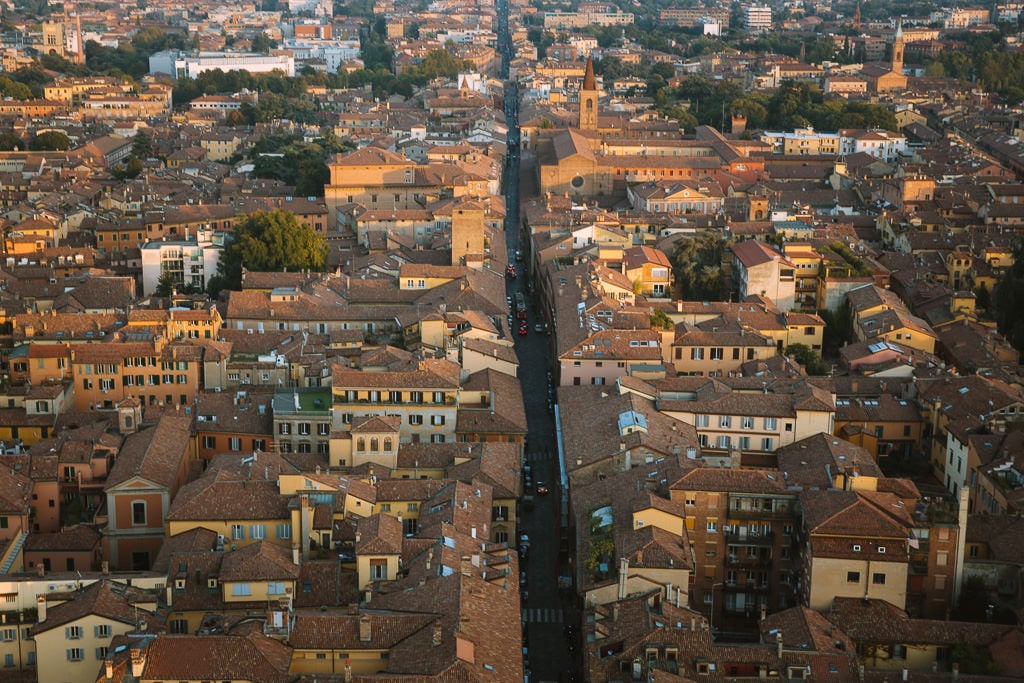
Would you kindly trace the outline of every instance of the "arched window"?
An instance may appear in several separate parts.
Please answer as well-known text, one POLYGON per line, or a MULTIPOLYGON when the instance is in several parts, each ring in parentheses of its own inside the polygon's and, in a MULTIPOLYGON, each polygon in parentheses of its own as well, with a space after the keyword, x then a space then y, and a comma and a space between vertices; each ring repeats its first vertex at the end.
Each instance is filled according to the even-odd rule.
POLYGON ((365 451, 365 439, 361 437, 357 439, 357 451, 365 451))
POLYGON ((379 449, 379 441, 377 437, 371 437, 370 442, 370 448, 371 452, 377 452, 379 449))

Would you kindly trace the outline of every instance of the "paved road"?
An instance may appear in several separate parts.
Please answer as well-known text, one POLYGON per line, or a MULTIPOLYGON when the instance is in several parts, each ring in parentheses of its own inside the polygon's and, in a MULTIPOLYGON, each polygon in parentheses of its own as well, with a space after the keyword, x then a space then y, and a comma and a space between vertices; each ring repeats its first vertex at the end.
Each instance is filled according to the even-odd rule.
MULTIPOLYGON (((522 617, 531 681, 559 681, 580 680, 577 673, 578 647, 571 647, 566 637, 567 626, 578 620, 572 600, 563 603, 558 586, 558 576, 566 573, 560 511, 559 470, 556 453, 548 374, 551 366, 548 335, 534 331, 534 325, 544 320, 537 313, 536 302, 529 296, 528 335, 516 335, 515 347, 519 360, 519 371, 528 425, 526 459, 533 472, 534 490, 528 491, 523 501, 520 530, 530 537, 529 552, 521 563, 527 577, 522 604, 522 617), (537 494, 537 482, 544 482, 551 491, 546 494, 537 494)), ((520 201, 520 168, 518 110, 518 90, 506 81, 505 114, 508 127, 508 161, 505 176, 506 218, 505 226, 510 256, 521 248, 528 261, 527 244, 521 244, 520 201)), ((503 59, 502 76, 507 79, 509 62, 512 56, 508 28, 508 0, 498 0, 499 48, 503 59)), ((507 283, 508 295, 514 297, 516 291, 526 291, 527 274, 524 261, 519 267, 520 277, 507 283)))

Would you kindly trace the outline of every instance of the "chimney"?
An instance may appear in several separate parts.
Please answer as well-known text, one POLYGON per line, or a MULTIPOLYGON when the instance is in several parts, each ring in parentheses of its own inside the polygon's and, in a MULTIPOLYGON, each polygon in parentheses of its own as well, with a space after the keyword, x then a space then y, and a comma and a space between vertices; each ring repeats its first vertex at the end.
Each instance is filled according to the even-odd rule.
POLYGON ((436 619, 433 625, 432 646, 436 647, 441 645, 442 639, 442 623, 441 619, 436 619))
POLYGON ((760 609, 760 621, 764 621, 766 618, 766 611, 767 607, 766 604, 762 603, 760 609))
POLYGON ((617 599, 622 600, 627 596, 627 588, 629 563, 627 558, 623 557, 620 561, 617 599))
POLYGON ((371 619, 369 615, 364 614, 359 619, 359 638, 361 642, 369 642, 371 639, 371 619))
POLYGON ((173 607, 173 586, 169 582, 165 588, 166 602, 168 607, 173 607))
POLYGON ((136 678, 142 678, 145 663, 145 659, 140 648, 132 648, 130 652, 131 660, 131 668, 132 676, 136 678))
POLYGON ((620 607, 618 603, 614 603, 612 611, 612 618, 613 622, 617 622, 619 614, 620 607))
POLYGON ((781 629, 779 629, 776 634, 777 653, 777 657, 781 660, 783 653, 783 634, 781 629))
POLYGON ((37 622, 42 623, 46 621, 47 613, 47 600, 45 594, 41 595, 38 595, 36 599, 37 603, 37 622))
POLYGON ((106 680, 113 680, 113 660, 108 656, 105 660, 105 676, 106 680))
POLYGON ((691 633, 696 631, 696 618, 693 616, 691 616, 690 625, 690 629, 691 633))
POLYGON ((351 664, 346 659, 346 663, 344 667, 344 683, 352 683, 353 679, 353 676, 351 664))

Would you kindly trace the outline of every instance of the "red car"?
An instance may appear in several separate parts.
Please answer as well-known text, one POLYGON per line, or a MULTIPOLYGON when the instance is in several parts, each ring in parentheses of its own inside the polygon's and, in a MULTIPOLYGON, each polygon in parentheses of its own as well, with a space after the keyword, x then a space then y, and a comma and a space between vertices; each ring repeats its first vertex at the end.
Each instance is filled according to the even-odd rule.
POLYGON ((525 322, 520 325, 520 326, 518 330, 518 334, 520 335, 524 335, 524 336, 528 334, 528 326, 525 322))
POLYGON ((536 489, 536 493, 541 495, 550 493, 550 491, 547 485, 543 482, 537 482, 536 489))

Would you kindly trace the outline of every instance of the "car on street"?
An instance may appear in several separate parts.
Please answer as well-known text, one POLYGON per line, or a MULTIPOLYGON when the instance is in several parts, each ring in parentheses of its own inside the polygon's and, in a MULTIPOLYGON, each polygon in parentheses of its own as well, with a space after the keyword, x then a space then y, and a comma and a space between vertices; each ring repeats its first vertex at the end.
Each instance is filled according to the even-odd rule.
POLYGON ((545 330, 545 324, 540 322, 537 322, 534 327, 534 331, 537 333, 543 333, 545 330))
POLYGON ((538 481, 536 485, 536 493, 540 495, 549 494, 550 490, 547 484, 542 481, 538 481))
POLYGON ((521 323, 518 330, 518 334, 521 335, 527 335, 529 331, 529 329, 527 323, 523 322, 524 323, 521 323))

